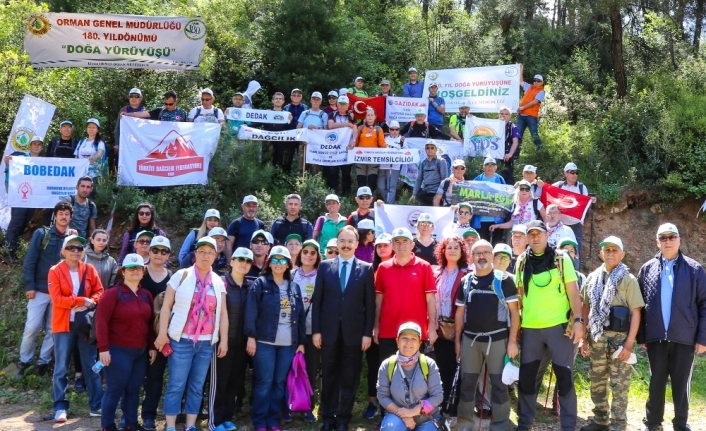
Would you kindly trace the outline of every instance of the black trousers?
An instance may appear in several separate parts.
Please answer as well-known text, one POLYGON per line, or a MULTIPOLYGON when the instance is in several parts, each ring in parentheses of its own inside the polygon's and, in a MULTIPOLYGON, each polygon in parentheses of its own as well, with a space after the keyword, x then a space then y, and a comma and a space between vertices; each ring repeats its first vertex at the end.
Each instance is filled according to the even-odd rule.
POLYGON ((229 348, 225 357, 221 358, 215 357, 216 365, 215 389, 211 389, 209 416, 209 426, 215 427, 227 421, 231 421, 235 412, 235 401, 236 395, 244 391, 247 363, 246 340, 236 344, 235 340, 229 340, 229 348))
POLYGON ((367 387, 368 397, 377 397, 377 385, 378 372, 380 364, 379 355, 379 347, 377 343, 372 342, 370 348, 366 350, 365 355, 367 366, 367 387))
POLYGON ((672 395, 675 415, 672 422, 675 431, 682 431, 689 430, 687 424, 689 409, 689 399, 690 383, 693 367, 695 350, 694 345, 689 345, 670 342, 653 342, 647 344, 647 352, 650 366, 651 376, 648 398, 646 404, 646 426, 652 426, 661 425, 664 418, 664 410, 667 380, 671 378, 672 395))
POLYGON ((343 336, 340 331, 335 343, 323 344, 321 355, 323 377, 322 382, 320 410, 324 423, 332 425, 336 423, 340 425, 349 423, 352 416, 352 412, 361 374, 362 360, 361 339, 355 345, 344 345, 343 336))
POLYGON ((339 183, 341 186, 340 196, 349 196, 351 193, 351 165, 342 165, 338 166, 326 166, 322 167, 323 174, 326 184, 330 188, 336 193, 338 193, 339 183), (340 173, 340 182, 339 179, 339 171, 340 173))
POLYGON ((158 353, 155 362, 148 365, 144 387, 145 393, 141 411, 141 416, 143 421, 148 420, 155 421, 157 414, 157 409, 162 395, 164 378, 164 374, 168 363, 168 359, 160 353, 158 353))
POLYGON ((442 384, 444 397, 442 406, 443 410, 452 416, 456 416, 458 402, 460 397, 457 396, 454 404, 447 409, 447 402, 453 386, 453 381, 457 365, 455 350, 455 345, 454 341, 445 340, 440 338, 434 343, 434 350, 442 384))
POLYGON ((291 169, 293 162, 295 153, 298 147, 298 143, 294 142, 272 142, 273 150, 273 158, 272 162, 274 166, 280 167, 284 173, 288 174, 291 173, 291 169))

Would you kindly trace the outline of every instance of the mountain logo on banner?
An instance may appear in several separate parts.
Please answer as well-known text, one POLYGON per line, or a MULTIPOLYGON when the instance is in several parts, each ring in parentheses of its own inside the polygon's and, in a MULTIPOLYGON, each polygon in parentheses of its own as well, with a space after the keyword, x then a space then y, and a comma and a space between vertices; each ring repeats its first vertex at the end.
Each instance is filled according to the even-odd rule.
POLYGON ((204 162, 203 157, 199 156, 191 141, 186 138, 175 130, 170 130, 162 139, 157 146, 148 153, 144 159, 137 160, 137 171, 143 174, 164 177, 174 177, 194 172, 202 171, 204 167, 204 162))
POLYGON ((336 143, 338 139, 338 135, 336 133, 332 132, 330 133, 328 133, 325 137, 325 141, 330 144, 332 144, 336 143))
POLYGON ((273 117, 274 120, 280 121, 284 119, 284 116, 280 114, 278 114, 273 117))
POLYGON ((500 146, 500 137, 491 127, 483 126, 476 126, 473 130, 469 139, 470 143, 475 149, 475 155, 479 156, 482 155, 487 154, 492 150, 497 150, 500 146))

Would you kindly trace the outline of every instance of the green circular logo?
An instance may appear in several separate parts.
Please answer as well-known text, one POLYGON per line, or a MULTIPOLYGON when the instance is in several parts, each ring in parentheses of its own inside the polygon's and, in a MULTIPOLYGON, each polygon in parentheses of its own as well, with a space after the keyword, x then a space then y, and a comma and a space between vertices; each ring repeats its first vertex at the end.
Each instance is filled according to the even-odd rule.
POLYGON ((200 40, 206 36, 206 27, 205 22, 201 19, 192 19, 186 24, 184 28, 184 32, 187 38, 191 40, 200 40))

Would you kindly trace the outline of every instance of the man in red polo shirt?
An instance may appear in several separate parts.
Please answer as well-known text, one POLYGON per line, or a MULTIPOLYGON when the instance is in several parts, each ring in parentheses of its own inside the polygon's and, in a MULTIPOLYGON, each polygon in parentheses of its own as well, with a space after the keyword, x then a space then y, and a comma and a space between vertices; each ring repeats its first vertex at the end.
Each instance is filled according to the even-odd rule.
POLYGON ((392 246, 395 256, 380 265, 377 271, 375 283, 376 293, 376 311, 374 333, 375 342, 379 344, 379 357, 380 363, 397 352, 396 338, 397 330, 402 323, 411 321, 419 324, 422 329, 422 340, 427 340, 433 344, 437 338, 437 318, 435 294, 436 288, 431 265, 413 254, 414 243, 412 233, 407 228, 398 228, 392 231, 392 246))

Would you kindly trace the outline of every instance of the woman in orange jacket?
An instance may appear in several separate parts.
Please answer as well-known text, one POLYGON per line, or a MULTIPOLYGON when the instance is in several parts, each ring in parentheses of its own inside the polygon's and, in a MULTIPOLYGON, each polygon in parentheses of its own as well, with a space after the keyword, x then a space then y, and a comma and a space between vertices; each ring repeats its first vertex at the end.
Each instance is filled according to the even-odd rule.
MULTIPOLYGON (((70 235, 64 239, 61 254, 64 260, 51 268, 48 274, 48 288, 52 303, 52 326, 55 362, 53 378, 53 392, 54 418, 56 422, 66 422, 69 403, 66 394, 68 383, 67 375, 73 350, 77 345, 82 364, 89 366, 96 362, 97 350, 90 337, 90 326, 86 324, 85 311, 94 310, 103 293, 103 287, 98 273, 94 266, 82 262, 86 240, 76 235, 70 235)), ((85 376, 89 397, 90 417, 101 417, 101 403, 103 392, 100 375, 89 370, 85 376)))
MULTIPOLYGON (((355 147, 374 148, 386 148, 387 146, 382 128, 376 124, 376 111, 369 107, 366 111, 366 117, 364 123, 358 129, 358 134, 355 147)), ((378 176, 379 164, 356 164, 356 171, 358 188, 368 186, 373 192, 376 189, 378 176)), ((353 147, 349 147, 351 150, 353 147)))

